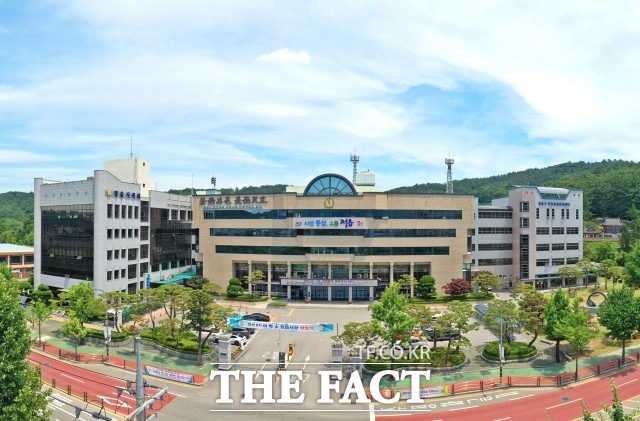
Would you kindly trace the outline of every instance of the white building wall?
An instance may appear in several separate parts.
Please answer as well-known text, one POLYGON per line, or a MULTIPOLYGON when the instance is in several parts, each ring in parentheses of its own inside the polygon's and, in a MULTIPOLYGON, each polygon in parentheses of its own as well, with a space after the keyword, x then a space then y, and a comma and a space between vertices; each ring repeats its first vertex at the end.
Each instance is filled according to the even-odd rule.
POLYGON ((150 191, 156 189, 156 182, 151 178, 150 169, 150 163, 148 160, 141 158, 130 158, 104 161, 104 170, 109 172, 122 181, 128 183, 139 184, 141 188, 141 195, 144 197, 148 197, 150 191))

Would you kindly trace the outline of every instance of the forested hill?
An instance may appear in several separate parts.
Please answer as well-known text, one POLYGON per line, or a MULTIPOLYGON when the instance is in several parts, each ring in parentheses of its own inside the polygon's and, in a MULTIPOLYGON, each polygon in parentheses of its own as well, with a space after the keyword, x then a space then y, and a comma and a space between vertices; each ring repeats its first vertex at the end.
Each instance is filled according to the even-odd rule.
MULTIPOLYGON (((640 164, 631 161, 613 160, 606 160, 601 162, 589 163, 582 162, 566 163, 544 168, 537 168, 484 178, 475 178, 454 180, 454 193, 475 195, 481 204, 490 203, 491 199, 505 196, 510 185, 547 186, 583 189, 584 195, 585 221, 596 216, 618 217, 627 218, 630 207, 640 208, 640 164)), ((0 243, 33 244, 33 193, 15 192, 0 193, 0 243)), ((271 194, 285 192, 286 185, 272 185, 254 186, 220 190, 224 194, 271 194)), ((390 193, 445 193, 445 183, 429 183, 391 189, 390 193)), ((170 193, 187 195, 191 194, 191 187, 180 190, 169 190, 170 193)))
MULTIPOLYGON (((544 168, 536 168, 483 178, 472 178, 452 181, 454 193, 461 194, 471 194, 476 196, 481 204, 489 204, 492 199, 506 196, 509 187, 514 185, 529 186, 542 186, 569 187, 569 185, 562 185, 558 182, 565 177, 571 177, 563 183, 580 178, 585 175, 592 175, 596 177, 623 169, 637 167, 637 163, 629 161, 617 160, 604 160, 600 162, 587 163, 583 162, 570 162, 544 168)), ((392 193, 446 193, 446 184, 442 183, 435 183, 417 184, 413 186, 396 188, 388 191, 392 193)), ((596 212, 597 215, 603 215, 596 212)))
POLYGON ((33 193, 17 192, 8 192, 4 193, 0 193, 0 243, 7 243, 27 245, 33 245, 33 212, 34 198, 33 193))

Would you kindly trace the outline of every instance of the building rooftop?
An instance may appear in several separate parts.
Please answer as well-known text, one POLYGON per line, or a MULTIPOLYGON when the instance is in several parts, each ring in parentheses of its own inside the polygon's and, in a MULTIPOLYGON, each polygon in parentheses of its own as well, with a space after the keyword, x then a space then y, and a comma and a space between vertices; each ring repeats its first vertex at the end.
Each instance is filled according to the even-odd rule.
POLYGON ((6 243, 0 243, 0 252, 33 252, 35 248, 31 247, 25 246, 6 243))

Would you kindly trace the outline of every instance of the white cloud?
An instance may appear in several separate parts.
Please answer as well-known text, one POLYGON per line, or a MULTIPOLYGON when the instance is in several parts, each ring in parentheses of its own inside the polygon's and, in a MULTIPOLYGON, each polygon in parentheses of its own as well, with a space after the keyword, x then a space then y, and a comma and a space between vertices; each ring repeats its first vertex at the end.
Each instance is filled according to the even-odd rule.
POLYGON ((262 54, 255 60, 258 62, 287 64, 285 63, 303 64, 307 65, 310 64, 311 58, 308 52, 304 50, 297 52, 292 51, 287 48, 282 48, 267 54, 262 54))

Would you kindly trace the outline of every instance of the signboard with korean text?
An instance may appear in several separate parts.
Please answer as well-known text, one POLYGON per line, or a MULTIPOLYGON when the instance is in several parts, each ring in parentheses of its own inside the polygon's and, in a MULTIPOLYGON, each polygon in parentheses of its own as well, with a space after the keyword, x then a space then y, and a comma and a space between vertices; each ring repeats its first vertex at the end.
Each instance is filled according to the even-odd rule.
POLYGON ((218 209, 244 209, 261 208, 268 203, 266 196, 226 196, 217 195, 217 196, 199 197, 199 203, 205 210, 218 209))
POLYGON ((301 279, 281 278, 280 281, 281 285, 302 286, 361 286, 365 287, 378 286, 378 279, 301 279))
POLYGON ((186 383, 193 383, 193 375, 185 373, 173 371, 161 368, 145 365, 145 370, 146 374, 151 375, 158 377, 176 381, 186 383))
POLYGON ((300 324, 289 323, 267 322, 256 321, 256 320, 241 319, 241 317, 237 317, 229 319, 229 324, 231 327, 264 329, 273 330, 282 330, 294 332, 311 332, 330 333, 334 331, 334 325, 330 323, 300 324))
POLYGON ((336 217, 314 218, 293 217, 293 227, 297 229, 366 229, 366 218, 356 218, 348 217, 344 218, 336 217))

